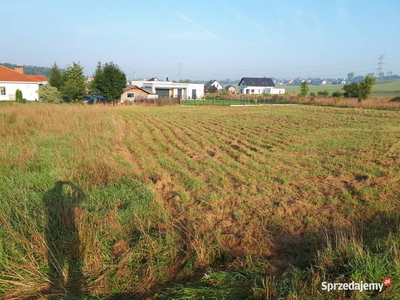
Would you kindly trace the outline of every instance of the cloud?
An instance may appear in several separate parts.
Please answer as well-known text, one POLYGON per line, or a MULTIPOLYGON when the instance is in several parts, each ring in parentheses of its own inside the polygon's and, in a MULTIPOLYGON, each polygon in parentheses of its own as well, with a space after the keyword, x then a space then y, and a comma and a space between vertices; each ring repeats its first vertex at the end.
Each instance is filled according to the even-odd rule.
POLYGON ((206 28, 200 24, 191 19, 185 15, 181 13, 176 13, 179 17, 188 22, 194 25, 203 31, 208 37, 212 38, 216 38, 218 37, 206 28))
POLYGON ((260 29, 264 30, 264 26, 256 22, 252 19, 242 14, 238 11, 234 9, 234 8, 227 4, 226 5, 226 6, 238 19, 246 22, 260 29))
POLYGON ((256 28, 258 30, 257 39, 268 43, 274 43, 276 42, 267 37, 265 26, 257 22, 252 18, 246 16, 241 13, 228 4, 225 4, 227 8, 231 11, 232 14, 236 16, 236 18, 249 24, 256 28))

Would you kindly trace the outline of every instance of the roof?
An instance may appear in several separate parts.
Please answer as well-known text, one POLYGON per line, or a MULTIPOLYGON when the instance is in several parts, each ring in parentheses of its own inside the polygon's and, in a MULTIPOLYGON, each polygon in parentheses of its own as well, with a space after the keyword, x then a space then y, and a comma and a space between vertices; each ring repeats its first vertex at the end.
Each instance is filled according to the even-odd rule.
POLYGON ((236 89, 236 87, 232 85, 227 85, 225 88, 226 90, 232 87, 235 89, 236 89))
POLYGON ((42 82, 45 81, 47 81, 47 77, 44 75, 29 75, 27 76, 33 77, 33 78, 38 80, 42 82))
POLYGON ((248 86, 259 86, 274 87, 275 85, 272 80, 271 78, 267 78, 263 77, 264 78, 259 78, 243 77, 240 81, 238 85, 239 87, 242 82, 243 82, 248 86))
POLYGON ((2 66, 0 66, 0 81, 19 82, 33 82, 37 83, 42 82, 47 80, 46 76, 40 75, 26 75, 10 69, 6 67, 2 66))
POLYGON ((138 89, 148 94, 152 94, 150 92, 138 86, 134 85, 130 86, 124 89, 123 92, 126 92, 134 89, 138 89))
POLYGON ((205 84, 206 86, 211 85, 215 82, 220 83, 216 80, 211 80, 205 84))

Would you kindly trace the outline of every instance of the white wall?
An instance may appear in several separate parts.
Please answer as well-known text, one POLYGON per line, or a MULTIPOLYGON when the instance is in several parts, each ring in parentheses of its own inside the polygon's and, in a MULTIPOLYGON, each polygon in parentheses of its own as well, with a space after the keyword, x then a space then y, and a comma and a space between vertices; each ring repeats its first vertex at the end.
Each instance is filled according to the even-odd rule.
POLYGON ((182 98, 192 98, 192 90, 196 90, 196 98, 204 98, 204 84, 184 83, 165 82, 161 81, 160 82, 148 81, 132 81, 131 85, 136 85, 143 88, 151 93, 155 93, 156 88, 164 88, 173 89, 173 93, 174 97, 178 97, 178 89, 182 89, 182 98))
POLYGON ((24 83, 23 82, 19 83, 4 82, 0 82, 0 87, 5 87, 6 89, 6 95, 0 95, 0 101, 9 100, 14 100, 15 98, 15 93, 17 89, 21 89, 23 96, 23 98, 29 101, 32 101, 39 100, 38 92, 39 86, 39 84, 30 82, 24 83))
POLYGON ((196 93, 197 99, 205 97, 204 96, 204 84, 193 84, 189 83, 188 86, 188 95, 186 96, 190 97, 191 100, 192 96, 192 90, 196 90, 196 93))
POLYGON ((216 87, 218 91, 221 91, 223 88, 221 84, 217 81, 214 82, 210 85, 216 87))
POLYGON ((251 87, 247 87, 242 90, 241 91, 242 94, 283 94, 285 93, 285 89, 277 89, 273 87, 272 87, 252 86, 251 87), (247 93, 247 90, 249 90, 249 93, 247 93))

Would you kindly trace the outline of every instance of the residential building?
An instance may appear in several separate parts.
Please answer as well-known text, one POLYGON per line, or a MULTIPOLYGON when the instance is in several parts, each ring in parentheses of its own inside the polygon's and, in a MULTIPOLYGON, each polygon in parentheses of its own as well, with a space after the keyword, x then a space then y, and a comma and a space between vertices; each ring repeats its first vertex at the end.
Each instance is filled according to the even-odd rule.
POLYGON ((272 78, 264 78, 266 77, 261 78, 243 77, 240 81, 238 85, 240 94, 283 94, 285 93, 285 89, 279 89, 275 88, 275 85, 271 79, 272 78))
POLYGON ((204 95, 204 84, 184 83, 178 83, 167 81, 132 81, 131 84, 139 87, 151 93, 156 94, 161 98, 170 98, 193 99, 201 99, 204 95))
POLYGON ((221 91, 223 88, 221 84, 216 80, 210 80, 209 82, 205 84, 205 90, 208 91, 210 87, 214 87, 218 90, 216 91, 221 91))
POLYGON ((123 90, 123 94, 121 96, 121 102, 129 101, 134 102, 138 102, 143 101, 150 98, 158 98, 158 95, 153 94, 150 92, 138 86, 134 85, 128 87, 123 90))
POLYGON ((227 85, 225 88, 225 90, 229 93, 236 93, 236 87, 232 85, 227 85))
POLYGON ((22 91, 23 98, 29 101, 35 101, 39 100, 38 90, 40 85, 47 84, 47 80, 46 76, 40 75, 25 75, 23 68, 19 66, 12 70, 3 66, 0 66, 0 101, 15 100, 15 94, 17 89, 22 91))

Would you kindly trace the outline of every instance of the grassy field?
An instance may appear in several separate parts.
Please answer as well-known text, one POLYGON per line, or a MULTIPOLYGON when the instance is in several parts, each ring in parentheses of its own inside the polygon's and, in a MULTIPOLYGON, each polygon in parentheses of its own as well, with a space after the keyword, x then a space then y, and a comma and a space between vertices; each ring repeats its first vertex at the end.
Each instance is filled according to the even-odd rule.
MULTIPOLYGON (((400 95, 400 80, 395 81, 385 82, 378 82, 373 86, 372 91, 372 96, 381 96, 394 97, 400 95)), ((343 92, 341 85, 323 85, 317 86, 309 85, 309 92, 317 93, 320 91, 327 91, 331 94, 334 92, 343 92)), ((285 89, 286 93, 293 94, 300 94, 300 86, 279 86, 285 89)))
POLYGON ((210 107, 124 107, 25 104, 0 106, 0 193, 3 199, 0 214, 0 296, 5 299, 36 299, 57 298, 80 299, 261 299, 399 299, 400 263, 400 197, 398 190, 400 179, 400 111, 312 106, 210 107), (383 277, 391 277, 394 283, 379 293, 373 291, 357 292, 334 291, 329 293, 321 289, 321 282, 382 282, 383 277))

